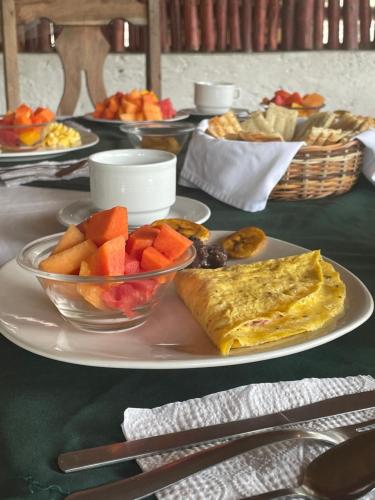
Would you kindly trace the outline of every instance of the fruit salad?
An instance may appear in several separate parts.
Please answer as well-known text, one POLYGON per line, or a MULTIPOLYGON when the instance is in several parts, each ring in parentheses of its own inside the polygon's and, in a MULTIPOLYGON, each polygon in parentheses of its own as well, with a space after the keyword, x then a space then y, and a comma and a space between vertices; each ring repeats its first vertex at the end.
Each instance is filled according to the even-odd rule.
POLYGON ((34 110, 25 104, 21 104, 15 111, 9 111, 0 118, 0 143, 3 148, 12 150, 27 149, 33 148, 39 146, 43 140, 48 126, 55 118, 54 113, 48 108, 39 107, 34 110))
POLYGON ((160 101, 154 92, 147 90, 138 90, 134 89, 127 93, 119 92, 96 104, 93 114, 93 118, 112 120, 120 120, 126 122, 131 121, 147 121, 151 120, 155 121, 168 119, 172 118, 176 115, 176 111, 173 106, 171 100, 167 98, 160 101))
POLYGON ((106 277, 111 276, 120 278, 111 282, 107 280, 102 285, 98 279, 95 283, 85 282, 77 282, 76 289, 83 299, 94 308, 103 311, 118 310, 130 319, 136 314, 136 310, 149 302, 161 286, 174 278, 174 272, 161 272, 172 267, 182 259, 193 242, 163 222, 155 226, 145 225, 128 234, 127 211, 125 207, 118 206, 94 214, 77 226, 73 225, 69 226, 49 255, 39 263, 39 270, 53 274, 74 275, 94 277, 106 277), (121 279, 127 275, 128 279, 121 279))
POLYGON ((274 95, 271 99, 265 98, 262 101, 263 104, 268 105, 271 103, 277 104, 275 105, 286 107, 298 110, 300 116, 309 116, 323 107, 325 103, 324 97, 317 93, 306 94, 302 96, 299 92, 289 92, 281 89, 276 91, 274 95))

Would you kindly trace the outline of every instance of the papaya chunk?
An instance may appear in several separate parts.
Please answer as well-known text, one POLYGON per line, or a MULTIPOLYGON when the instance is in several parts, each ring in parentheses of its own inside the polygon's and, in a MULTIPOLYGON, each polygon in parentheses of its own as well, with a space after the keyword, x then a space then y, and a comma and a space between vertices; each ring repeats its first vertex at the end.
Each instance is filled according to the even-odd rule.
POLYGON ((160 231, 158 228, 145 225, 136 230, 129 235, 129 238, 126 244, 126 250, 129 255, 138 259, 140 259, 142 255, 143 250, 148 247, 152 245, 156 237, 160 231))
POLYGON ((118 276, 124 274, 125 254, 125 236, 119 236, 104 243, 98 248, 96 252, 89 257, 87 261, 92 275, 111 276, 118 276))
POLYGON ((150 246, 144 250, 142 254, 141 265, 141 269, 144 271, 151 271, 161 269, 170 266, 172 263, 170 259, 169 259, 155 248, 156 247, 150 246))
POLYGON ((106 210, 95 213, 89 218, 84 226, 85 234, 86 238, 92 240, 96 245, 100 246, 104 243, 118 236, 123 236, 126 240, 128 237, 128 232, 127 209, 124 207, 119 206, 106 210))
POLYGON ((179 233, 169 225, 162 222, 159 226, 160 231, 158 235, 154 240, 153 245, 157 250, 163 254, 169 259, 173 261, 177 259, 182 256, 187 249, 192 245, 192 241, 187 238, 183 235, 179 233))

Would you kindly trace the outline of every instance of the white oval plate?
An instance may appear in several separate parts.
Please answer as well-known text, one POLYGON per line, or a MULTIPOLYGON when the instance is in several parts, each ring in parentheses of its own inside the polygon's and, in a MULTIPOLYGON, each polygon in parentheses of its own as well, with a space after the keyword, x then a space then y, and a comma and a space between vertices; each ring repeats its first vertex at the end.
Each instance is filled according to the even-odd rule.
MULTIPOLYGON (((127 125, 138 126, 142 124, 146 124, 151 122, 153 120, 147 121, 127 121, 117 120, 101 119, 93 117, 92 113, 84 115, 84 118, 90 121, 99 123, 103 124, 120 125, 127 125)), ((175 117, 168 119, 162 120, 158 120, 158 122, 173 122, 183 120, 188 118, 190 115, 180 111, 176 113, 175 117)))
MULTIPOLYGON (((177 295, 172 284, 163 300, 155 310, 150 318, 144 325, 124 333, 110 334, 97 334, 81 332, 65 322, 47 297, 36 279, 18 266, 14 259, 0 269, 0 280, 7 285, 0 288, 0 326, 2 334, 15 344, 27 350, 48 358, 76 364, 117 368, 160 369, 198 368, 233 365, 266 360, 300 352, 329 342, 355 329, 367 320, 372 313, 374 305, 372 297, 363 283, 350 272, 341 266, 331 261, 340 274, 347 287, 347 298, 345 312, 335 324, 317 331, 299 335, 254 348, 237 349, 234 353, 228 356, 222 356, 204 333, 189 311, 177 295)), ((269 238, 268 243, 262 253, 252 261, 303 253, 306 249, 280 240, 269 238)), ((229 232, 214 231, 213 240, 221 238, 229 232)))
POLYGON ((88 130, 84 130, 80 128, 76 128, 80 132, 82 144, 80 145, 68 148, 58 148, 54 149, 50 148, 41 148, 33 151, 23 152, 0 152, 0 161, 23 161, 35 159, 39 159, 46 158, 69 153, 75 151, 82 150, 95 145, 99 142, 99 137, 94 133, 88 130))
MULTIPOLYGON (((200 201, 188 198, 189 197, 176 196, 176 203, 172 206, 168 216, 170 218, 178 218, 187 219, 200 224, 208 220, 211 214, 209 207, 200 201)), ((93 206, 89 197, 87 197, 71 204, 58 211, 57 218, 62 225, 67 226, 73 224, 77 225, 93 213, 98 210, 93 206)))

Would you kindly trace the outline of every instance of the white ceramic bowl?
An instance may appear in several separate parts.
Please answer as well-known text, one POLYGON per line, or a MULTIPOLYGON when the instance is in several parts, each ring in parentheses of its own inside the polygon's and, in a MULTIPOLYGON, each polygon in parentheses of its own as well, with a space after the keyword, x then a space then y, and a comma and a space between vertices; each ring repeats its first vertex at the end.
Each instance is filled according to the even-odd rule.
POLYGON ((160 150, 146 149, 124 149, 122 150, 111 150, 94 154, 89 157, 90 177, 90 188, 92 203, 98 209, 108 209, 118 205, 128 207, 128 221, 130 226, 137 226, 150 223, 155 220, 167 217, 171 207, 176 201, 176 156, 172 153, 160 150))

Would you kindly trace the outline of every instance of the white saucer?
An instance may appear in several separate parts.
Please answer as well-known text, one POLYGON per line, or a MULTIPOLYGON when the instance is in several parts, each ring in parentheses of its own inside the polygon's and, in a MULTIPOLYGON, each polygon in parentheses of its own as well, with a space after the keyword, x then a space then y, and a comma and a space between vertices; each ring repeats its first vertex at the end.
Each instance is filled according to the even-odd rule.
MULTIPOLYGON (((180 110, 178 113, 186 114, 190 116, 205 117, 211 117, 216 115, 214 114, 209 114, 200 112, 195 108, 187 108, 180 110)), ((249 114, 249 110, 245 108, 231 108, 231 111, 239 118, 246 118, 249 114)))
MULTIPOLYGON (((211 210, 208 206, 201 202, 187 197, 177 196, 175 204, 172 206, 168 216, 170 218, 176 218, 187 219, 200 224, 208 220, 211 214, 211 210)), ((71 204, 58 211, 57 218, 62 225, 67 226, 72 224, 76 225, 98 210, 92 205, 89 194, 85 198, 71 204)))

